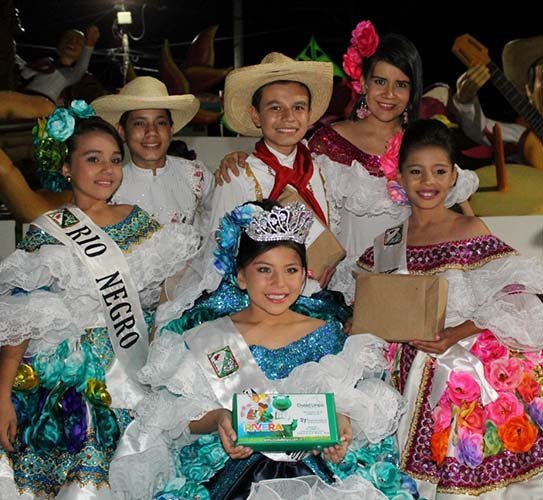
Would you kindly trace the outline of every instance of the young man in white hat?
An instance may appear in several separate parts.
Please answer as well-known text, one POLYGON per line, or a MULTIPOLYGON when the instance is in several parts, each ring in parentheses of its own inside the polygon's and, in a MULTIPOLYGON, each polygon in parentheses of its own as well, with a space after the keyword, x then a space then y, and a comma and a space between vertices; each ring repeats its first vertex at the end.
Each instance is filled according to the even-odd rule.
MULTIPOLYGON (((191 267, 191 271, 185 271, 183 275, 168 282, 167 287, 169 302, 158 310, 157 322, 161 325, 178 316, 186 309, 205 291, 214 291, 219 287, 222 277, 215 269, 213 263, 213 228, 217 228, 221 218, 235 207, 246 202, 267 198, 277 199, 288 187, 297 192, 307 206, 311 208, 324 226, 329 224, 329 211, 323 182, 320 172, 303 140, 309 126, 320 118, 328 107, 333 85, 333 63, 310 61, 296 61, 282 54, 274 52, 265 56, 260 64, 236 69, 230 72, 225 80, 224 105, 225 117, 230 127, 245 136, 264 137, 255 145, 255 152, 247 158, 248 166, 229 182, 216 187, 213 195, 210 225, 211 233, 191 267)), ((318 279, 307 280, 303 295, 310 295, 325 286, 333 273, 334 268, 327 268, 318 279)))
MULTIPOLYGON (((164 84, 153 77, 137 77, 122 88, 119 93, 98 98, 92 104, 98 115, 117 126, 131 153, 131 162, 124 168, 122 184, 113 201, 120 203, 135 203, 156 217, 161 223, 178 222, 193 223, 197 216, 196 224, 207 230, 205 218, 199 216, 210 212, 204 208, 210 204, 214 183, 213 175, 199 162, 166 155, 173 134, 187 124, 198 111, 199 103, 194 95, 169 96, 164 84)), ((32 191, 20 171, 14 166, 6 155, 0 149, 0 196, 17 219, 27 223, 44 212, 53 209, 70 200, 72 191, 53 192, 46 190, 32 191)))
MULTIPOLYGON (((490 78, 490 71, 487 66, 480 64, 469 69, 459 77, 455 94, 453 98, 453 104, 461 124, 462 128, 468 137, 478 144, 491 146, 490 139, 495 122, 501 126, 504 144, 510 144, 509 151, 512 161, 522 161, 533 164, 539 168, 543 168, 543 141, 539 140, 532 141, 528 134, 530 130, 525 123, 513 123, 497 122, 487 117, 482 110, 477 94, 479 90, 490 78), (539 144, 539 149, 531 149, 533 145, 539 144)), ((505 45, 502 54, 503 71, 504 75, 514 86, 521 96, 526 96, 535 109, 543 116, 543 35, 534 37, 512 40, 505 45)))
POLYGON ((274 52, 266 55, 260 64, 233 70, 226 78, 224 95, 225 117, 230 127, 245 136, 262 137, 255 147, 254 153, 248 157, 248 168, 229 185, 224 185, 216 190, 213 197, 211 223, 217 223, 224 214, 243 202, 262 198, 278 198, 287 186, 293 187, 324 224, 328 223, 328 210, 323 183, 318 167, 314 165, 309 150, 302 141, 309 126, 317 121, 327 109, 332 92, 333 80, 333 68, 330 62, 296 61, 282 54, 274 52))
POLYGON ((138 77, 125 85, 118 94, 103 96, 92 102, 97 114, 117 127, 130 152, 131 160, 123 169, 123 183, 112 199, 116 203, 135 203, 150 213, 162 223, 179 222, 193 224, 196 218, 200 219, 198 225, 207 232, 205 221, 208 216, 214 184, 213 175, 202 163, 168 155, 167 151, 173 135, 189 122, 199 109, 199 102, 195 96, 189 94, 169 96, 164 83, 152 77, 138 77))

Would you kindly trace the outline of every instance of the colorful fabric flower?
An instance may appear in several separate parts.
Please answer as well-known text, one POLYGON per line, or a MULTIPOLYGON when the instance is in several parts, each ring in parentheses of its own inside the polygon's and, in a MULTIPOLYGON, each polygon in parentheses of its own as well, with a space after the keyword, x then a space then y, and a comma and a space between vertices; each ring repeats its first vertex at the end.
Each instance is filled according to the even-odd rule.
POLYGON ((386 462, 378 462, 372 466, 370 470, 371 482, 381 491, 390 498, 394 496, 401 488, 401 484, 402 476, 399 469, 393 464, 386 462))
POLYGON ((507 359, 509 357, 509 353, 507 347, 500 343, 490 330, 485 330, 478 335, 477 339, 470 350, 470 352, 476 356, 485 364, 497 359, 503 358, 507 359))
POLYGON ((500 358, 494 360, 485 366, 485 376, 492 386, 492 387, 498 391, 514 391, 521 381, 524 371, 524 364, 519 358, 500 358))
POLYGON ((48 117, 46 125, 46 133, 52 138, 58 141, 63 142, 73 134, 75 127, 75 117, 65 108, 58 108, 48 117))
POLYGON ((525 372, 522 377, 520 382, 516 389, 518 393, 521 397, 524 402, 529 404, 533 400, 541 395, 541 385, 537 381, 534 376, 531 372, 525 372))
POLYGON ((385 175, 388 180, 396 180, 399 166, 398 167, 399 150, 402 142, 404 131, 397 131, 392 137, 387 144, 385 153, 381 156, 380 165, 380 169, 385 175))
POLYGON ((362 92, 360 81, 362 74, 362 58, 356 48, 351 46, 343 56, 343 68, 346 74, 350 76, 351 80, 350 84, 353 89, 357 94, 361 94, 362 92))
POLYGON ((410 202, 405 189, 401 184, 394 180, 389 180, 386 185, 387 192, 389 197, 394 203, 405 206, 410 205, 410 202))
POLYGON ((372 23, 368 20, 359 22, 351 34, 351 44, 343 58, 343 67, 346 73, 352 80, 351 84, 354 90, 359 94, 361 93, 360 80, 362 73, 362 60, 373 55, 378 47, 379 42, 379 38, 372 23))
POLYGON ((528 412, 533 421, 543 430, 543 398, 537 397, 532 400, 528 406, 528 412))
POLYGON ((452 406, 447 398, 443 398, 433 411, 432 415, 434 423, 434 432, 440 432, 450 427, 452 419, 452 406))
POLYGON ((520 453, 527 452, 534 444, 537 438, 537 428, 528 419, 525 415, 520 416, 515 416, 511 418, 503 425, 498 427, 498 434, 503 443, 504 447, 511 452, 520 453))
POLYGON ((69 111, 73 116, 84 119, 89 118, 92 116, 95 116, 95 110, 87 103, 83 100, 73 100, 70 105, 69 111))
POLYGON ((246 229, 251 221, 254 214, 258 211, 262 211, 261 207, 251 204, 247 204, 238 207, 223 216, 220 222, 219 227, 215 234, 217 246, 214 252, 214 266, 220 273, 233 278, 236 271, 235 261, 239 246, 239 241, 242 229, 246 229))
POLYGON ((487 405, 485 409, 488 418, 498 426, 505 424, 510 419, 516 416, 520 416, 524 414, 524 409, 522 405, 518 400, 515 395, 509 392, 500 392, 497 400, 487 405))
POLYGON ((447 390, 447 394, 451 402, 459 406, 464 402, 470 403, 480 396, 481 390, 479 385, 469 373, 461 371, 452 371, 447 382, 448 389, 447 390))
POLYGON ((473 401, 469 404, 463 404, 460 408, 457 415, 458 426, 467 429, 473 433, 484 434, 485 430, 485 418, 486 416, 485 411, 477 401, 473 401))
POLYGON ((431 438, 431 451, 433 460, 439 465, 441 465, 445 459, 447 453, 449 437, 450 433, 450 427, 438 432, 434 432, 431 438))
POLYGON ((455 451, 456 458, 461 463, 471 468, 475 468, 481 464, 484 458, 483 449, 483 434, 475 433, 463 428, 459 428, 457 436, 458 442, 455 451))
POLYGON ((499 453, 503 450, 503 445, 498 434, 498 430, 496 426, 491 422, 487 420, 485 433, 483 438, 484 446, 484 456, 490 456, 495 455, 499 453))

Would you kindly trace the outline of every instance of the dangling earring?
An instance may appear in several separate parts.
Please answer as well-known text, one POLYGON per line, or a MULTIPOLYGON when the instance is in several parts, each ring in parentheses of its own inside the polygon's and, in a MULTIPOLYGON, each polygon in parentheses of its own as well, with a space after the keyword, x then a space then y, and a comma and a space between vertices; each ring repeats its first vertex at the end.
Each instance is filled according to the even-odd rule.
POLYGON ((369 109, 367 105, 366 96, 366 94, 362 94, 360 100, 359 108, 357 109, 356 114, 359 119, 364 119, 371 115, 371 111, 369 109))
POLYGON ((407 126, 409 121, 409 117, 408 112, 406 107, 402 114, 402 119, 404 127, 405 126, 407 126))
POLYGON ((69 183, 71 183, 72 178, 71 175, 70 176, 69 174, 65 176, 66 181, 69 183))

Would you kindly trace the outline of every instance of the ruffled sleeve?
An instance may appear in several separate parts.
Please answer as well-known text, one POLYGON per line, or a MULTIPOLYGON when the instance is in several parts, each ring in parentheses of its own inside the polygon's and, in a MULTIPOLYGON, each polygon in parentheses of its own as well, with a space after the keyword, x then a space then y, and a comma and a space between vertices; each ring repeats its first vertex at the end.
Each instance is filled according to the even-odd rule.
POLYGON ((458 177, 456 182, 452 189, 450 189, 445 200, 445 207, 451 207, 456 204, 468 200, 471 195, 477 191, 479 184, 479 178, 473 171, 461 169, 458 165, 455 165, 458 177))
POLYGON ((325 155, 317 156, 319 165, 324 176, 330 199, 336 207, 344 209, 358 216, 389 214, 395 218, 406 218, 410 212, 409 208, 394 203, 388 195, 386 187, 386 177, 373 177, 361 163, 353 161, 350 168, 331 160, 325 155))
POLYGON ((160 285, 168 278, 184 269, 188 262, 198 251, 201 241, 199 233, 190 225, 179 223, 164 225, 150 237, 133 247, 132 251, 125 255, 134 280, 140 293, 140 300, 144 308, 153 308, 157 306, 160 296, 160 285))
POLYGON ((97 297, 93 297, 89 290, 93 290, 94 285, 79 261, 69 249, 61 245, 44 245, 31 253, 18 249, 0 263, 0 316, 3 320, 0 324, 0 344, 16 345, 26 340, 35 340, 29 347, 29 353, 41 349, 49 350, 55 346, 63 339, 76 338, 82 335, 90 317, 95 321, 99 321, 101 314, 97 297))
POLYGON ((449 294, 446 326, 454 326, 466 320, 473 320, 479 328, 489 329, 505 344, 513 349, 530 350, 543 349, 543 304, 536 294, 543 294, 543 264, 537 259, 514 256, 510 256, 492 261, 481 267, 465 272, 452 270, 444 273, 449 283, 449 294))

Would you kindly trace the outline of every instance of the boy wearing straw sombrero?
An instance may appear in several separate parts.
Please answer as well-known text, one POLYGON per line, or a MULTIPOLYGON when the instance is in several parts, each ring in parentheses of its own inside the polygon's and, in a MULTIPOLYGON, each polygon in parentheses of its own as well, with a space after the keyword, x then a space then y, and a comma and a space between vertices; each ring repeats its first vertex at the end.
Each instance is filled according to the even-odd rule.
MULTIPOLYGON (((233 70, 226 76, 224 98, 225 117, 230 127, 243 135, 263 138, 255 145, 255 151, 247 159, 248 166, 229 183, 216 187, 213 195, 210 228, 217 228, 221 218, 236 207, 246 202, 268 198, 284 201, 281 197, 287 191, 297 193, 303 203, 314 212, 321 225, 327 228, 330 216, 323 182, 320 172, 303 140, 309 126, 320 118, 327 108, 332 93, 333 77, 332 62, 296 61, 282 54, 274 52, 265 56, 260 64, 233 70)), ((171 301, 159 309, 158 325, 177 317, 206 291, 211 292, 218 289, 222 276, 214 269, 213 260, 214 239, 212 231, 198 257, 193 261, 190 272, 186 270, 177 280, 170 280, 167 287, 171 301)), ((307 296, 318 291, 326 285, 335 269, 327 266, 317 279, 308 280, 303 293, 307 296)))
MULTIPOLYGON (((533 140, 526 122, 521 119, 515 123, 497 122, 489 118, 484 114, 477 95, 478 90, 490 79, 490 71, 487 66, 480 64, 469 69, 458 78, 456 92, 453 98, 453 105, 461 123, 462 128, 468 137, 480 145, 491 146, 491 136, 495 122, 500 124, 502 132, 503 141, 510 146, 509 153, 517 163, 520 159, 539 168, 543 168, 543 140, 533 140)), ((513 84, 514 88, 507 91, 510 96, 520 104, 522 96, 527 97, 536 112, 543 115, 543 35, 509 41, 504 47, 502 54, 503 73, 507 80, 513 84), (515 89, 519 92, 515 96, 515 89)), ((527 114, 533 112, 528 105, 525 109, 527 114)), ((540 126, 539 134, 543 133, 540 126)))
MULTIPOLYGON (((214 183, 213 175, 201 162, 170 156, 166 153, 174 134, 188 123, 199 110, 199 100, 191 94, 169 96, 164 84, 153 77, 138 77, 125 85, 118 94, 102 96, 91 103, 98 115, 117 127, 130 152, 131 160, 123 169, 123 182, 112 200, 117 203, 136 204, 151 214, 162 223, 182 222, 201 226, 202 230, 208 230, 205 221, 209 209, 214 183)), ((33 192, 20 172, 0 149, 0 196, 17 219, 25 222, 32 220, 44 212, 56 208, 71 199, 71 190, 56 192, 48 189, 33 192)))
POLYGON ((167 151, 174 134, 184 127, 194 116, 199 108, 199 100, 191 94, 177 95, 169 95, 165 86, 161 81, 151 77, 138 77, 125 85, 118 94, 103 96, 92 102, 97 114, 117 127, 131 154, 131 161, 123 168, 123 182, 112 200, 117 203, 131 202, 140 205, 162 223, 179 222, 193 224, 196 217, 206 217, 206 210, 197 210, 202 206, 210 203, 214 182, 211 172, 200 162, 167 155, 167 151))
MULTIPOLYGON (((263 137, 256 143, 254 152, 247 159, 248 167, 228 185, 217 187, 212 200, 211 228, 227 212, 243 202, 263 198, 280 199, 286 190, 296 191, 306 206, 311 209, 324 225, 329 225, 329 209, 326 199, 325 189, 319 168, 303 140, 309 126, 317 121, 327 109, 332 92, 333 82, 333 66, 330 62, 296 61, 278 52, 272 52, 264 57, 260 64, 237 69, 228 74, 225 82, 224 103, 225 117, 230 127, 243 136, 263 137)), ((326 285, 332 269, 318 280, 326 285)))

